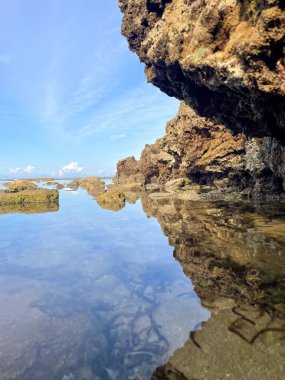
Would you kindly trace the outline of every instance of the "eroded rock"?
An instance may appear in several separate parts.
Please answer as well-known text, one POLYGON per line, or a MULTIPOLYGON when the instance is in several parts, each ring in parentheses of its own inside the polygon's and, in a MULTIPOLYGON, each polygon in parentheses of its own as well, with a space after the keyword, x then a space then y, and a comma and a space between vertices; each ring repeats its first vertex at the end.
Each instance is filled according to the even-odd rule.
POLYGON ((116 175, 113 180, 116 185, 127 185, 130 187, 135 188, 139 188, 144 184, 145 180, 144 176, 141 171, 141 162, 136 160, 135 157, 131 156, 133 157, 129 157, 122 160, 117 163, 117 171, 116 175))
POLYGON ((125 205, 126 198, 125 193, 115 188, 111 188, 106 192, 96 197, 96 200, 100 207, 108 210, 117 211, 121 210, 125 205))
MULTIPOLYGON (((284 197, 285 149, 285 63, 284 59, 285 19, 284 5, 282 1, 272 0, 250 2, 246 0, 204 1, 170 0, 120 0, 119 4, 124 16, 122 31, 127 38, 130 47, 144 63, 147 79, 166 93, 183 101, 177 116, 167 126, 166 135, 154 144, 146 146, 136 167, 143 176, 142 182, 148 186, 154 183, 160 185, 174 179, 185 177, 205 188, 210 186, 213 193, 210 198, 229 197, 222 192, 235 192, 245 198, 270 199, 284 197)), ((119 178, 127 182, 131 176, 127 167, 120 164, 118 168, 119 178)))

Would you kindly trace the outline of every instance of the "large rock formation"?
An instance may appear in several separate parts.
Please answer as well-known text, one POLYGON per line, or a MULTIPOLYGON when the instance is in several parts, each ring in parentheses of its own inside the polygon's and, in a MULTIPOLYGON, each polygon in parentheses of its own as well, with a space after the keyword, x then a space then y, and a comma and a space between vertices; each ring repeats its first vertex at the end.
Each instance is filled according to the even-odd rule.
POLYGON ((246 196, 261 197, 268 194, 278 196, 284 193, 285 165, 284 143, 285 139, 285 64, 284 57, 285 35, 285 4, 283 0, 250 1, 246 0, 120 0, 119 4, 124 16, 122 30, 128 41, 131 48, 145 64, 147 80, 169 95, 184 101, 176 118, 169 123, 166 136, 144 150, 140 163, 145 183, 164 183, 173 178, 187 177, 196 183, 211 186, 214 181, 226 180, 217 186, 232 190, 245 190, 246 196))

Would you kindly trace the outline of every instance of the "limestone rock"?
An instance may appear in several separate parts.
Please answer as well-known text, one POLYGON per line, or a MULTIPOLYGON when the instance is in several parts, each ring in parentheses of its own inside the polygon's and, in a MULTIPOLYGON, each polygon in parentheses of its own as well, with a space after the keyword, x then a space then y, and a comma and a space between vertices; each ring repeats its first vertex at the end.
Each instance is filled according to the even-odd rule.
POLYGON ((146 146, 139 162, 129 158, 119 162, 117 178, 121 183, 132 180, 134 173, 146 187, 153 184, 160 186, 171 180, 184 177, 201 186, 212 187, 212 198, 227 197, 229 192, 235 192, 241 196, 262 199, 275 199, 284 196, 285 164, 285 63, 284 55, 285 42, 285 14, 283 1, 273 0, 258 1, 238 0, 192 0, 120 0, 119 4, 124 15, 122 31, 127 38, 131 48, 145 65, 147 79, 167 94, 183 101, 176 117, 168 123, 165 136, 154 144, 146 146))
POLYGON ((10 193, 26 190, 33 190, 38 189, 38 186, 32 182, 27 180, 14 180, 16 181, 8 182, 4 182, 3 184, 6 188, 7 189, 6 192, 12 192, 10 193))
POLYGON ((58 203, 59 195, 58 190, 38 189, 35 190, 26 190, 15 192, 10 192, 0 191, 0 205, 18 204, 35 203, 58 203))
POLYGON ((87 190, 88 194, 94 197, 104 193, 106 191, 105 188, 105 183, 98 177, 85 177, 87 178, 78 179, 73 181, 69 186, 70 188, 75 189, 79 187, 80 187, 87 190))
POLYGON ((113 180, 115 184, 120 185, 124 185, 128 184, 133 186, 131 187, 138 187, 138 188, 142 186, 144 182, 144 177, 142 173, 141 172, 141 167, 140 162, 135 159, 135 157, 131 156, 133 157, 128 157, 118 162, 117 167, 117 171, 116 175, 113 180))
POLYGON ((169 95, 187 101, 199 114, 216 119, 219 123, 224 124, 234 130, 244 131, 253 136, 273 135, 284 141, 285 119, 284 97, 285 91, 285 63, 284 59, 285 33, 285 14, 283 1, 273 0, 258 1, 238 0, 191 0, 120 0, 119 4, 124 16, 122 31, 127 38, 131 49, 138 54, 141 61, 145 63, 147 79, 169 95))
POLYGON ((179 178, 177 179, 171 180, 166 183, 165 186, 165 190, 168 192, 175 192, 178 190, 183 190, 190 189, 191 183, 191 181, 187 178, 179 178))
POLYGON ((126 196, 125 196, 124 192, 121 191, 115 188, 111 188, 111 189, 104 193, 96 197, 96 200, 100 207, 101 207, 108 210, 117 211, 121 210, 125 205, 126 196))

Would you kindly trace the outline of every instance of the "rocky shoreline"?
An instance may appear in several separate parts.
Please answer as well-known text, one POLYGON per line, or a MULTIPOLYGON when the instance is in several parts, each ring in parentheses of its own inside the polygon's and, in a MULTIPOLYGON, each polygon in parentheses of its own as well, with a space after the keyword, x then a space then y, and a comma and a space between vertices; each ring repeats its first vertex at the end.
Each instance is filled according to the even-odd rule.
POLYGON ((283 2, 278 0, 259 2, 238 1, 196 0, 190 3, 184 0, 120 0, 119 5, 124 15, 122 31, 128 40, 130 49, 136 53, 144 64, 147 80, 169 95, 182 100, 177 116, 167 124, 166 135, 144 149, 138 162, 131 156, 119 162, 114 182, 119 185, 128 184, 143 186, 149 191, 161 191, 170 186, 174 192, 187 191, 191 200, 234 199, 279 200, 285 198, 285 62, 284 58, 285 34, 285 15, 283 2))
MULTIPOLYGON (((3 186, 7 187, 4 190, 0 190, 0 205, 2 209, 3 206, 35 204, 43 204, 52 205, 54 204, 58 206, 59 194, 57 190, 44 189, 39 187, 31 181, 24 181, 17 180, 10 182, 4 182, 3 186)), ((16 211, 22 208, 15 207, 16 211)))

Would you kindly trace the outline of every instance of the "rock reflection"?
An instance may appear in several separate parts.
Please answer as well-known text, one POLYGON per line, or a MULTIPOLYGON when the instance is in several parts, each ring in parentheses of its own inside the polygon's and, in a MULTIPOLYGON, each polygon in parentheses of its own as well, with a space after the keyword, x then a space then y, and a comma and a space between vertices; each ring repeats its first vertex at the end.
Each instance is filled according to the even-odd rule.
POLYGON ((21 213, 31 214, 36 213, 42 213, 55 212, 59 211, 59 204, 57 203, 24 203, 20 204, 12 204, 0 205, 0 214, 21 213))
MULTIPOLYGON (((121 214, 104 212, 87 195, 85 191, 80 191, 80 197, 74 197, 68 191, 62 194, 62 212, 53 215, 24 218, 21 214, 1 218, 2 235, 0 241, 1 262, 0 273, 0 305, 6 305, 0 308, 0 380, 134 380, 149 379, 154 369, 166 361, 171 353, 183 344, 187 338, 189 329, 194 328, 209 317, 209 313, 202 307, 190 283, 171 257, 171 251, 157 224, 147 219, 139 205, 126 207, 121 214)), ((133 194, 125 194, 125 202, 134 203, 138 197, 133 194)))
POLYGON ((188 340, 183 348, 177 350, 166 365, 157 369, 151 379, 263 379, 284 379, 285 333, 285 250, 284 243, 285 221, 285 208, 268 205, 261 206, 194 203, 173 199, 154 199, 144 196, 142 202, 146 215, 156 217, 174 249, 174 256, 181 264, 184 272, 191 280, 202 302, 212 313, 210 320, 204 323, 200 331, 192 331, 188 340))

